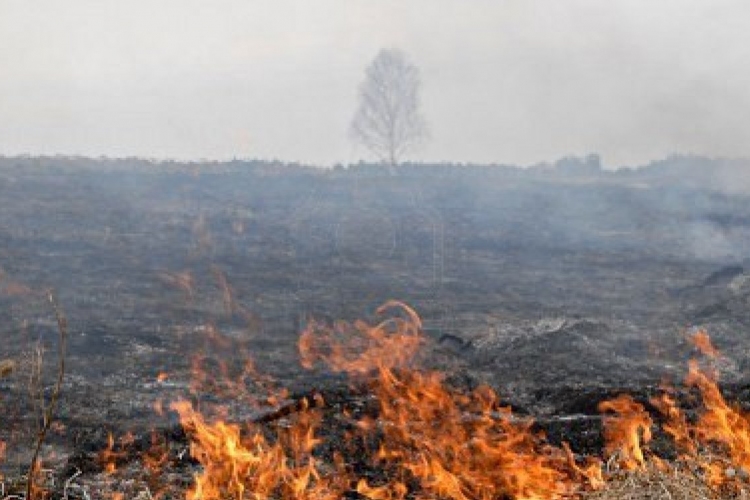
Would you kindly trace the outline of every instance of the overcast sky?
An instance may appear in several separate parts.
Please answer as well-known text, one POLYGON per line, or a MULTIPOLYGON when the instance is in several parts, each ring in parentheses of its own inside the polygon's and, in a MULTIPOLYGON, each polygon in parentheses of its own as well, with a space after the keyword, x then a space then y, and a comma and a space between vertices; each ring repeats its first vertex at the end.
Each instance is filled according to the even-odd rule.
POLYGON ((750 2, 744 0, 155 0, 0 0, 0 154, 32 153, 189 158, 274 158, 325 165, 367 158, 367 151, 350 143, 347 133, 364 69, 381 47, 400 47, 422 71, 423 107, 433 138, 413 159, 530 164, 572 154, 600 153, 608 167, 639 164, 674 153, 695 153, 716 156, 750 156, 750 2))

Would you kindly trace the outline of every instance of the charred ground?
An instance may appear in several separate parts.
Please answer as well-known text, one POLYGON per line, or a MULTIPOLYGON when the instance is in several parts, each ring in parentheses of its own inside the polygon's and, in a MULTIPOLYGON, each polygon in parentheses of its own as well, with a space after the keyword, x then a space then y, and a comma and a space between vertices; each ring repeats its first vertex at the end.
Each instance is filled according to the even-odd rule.
MULTIPOLYGON (((681 378, 691 349, 682 334, 690 327, 706 327, 723 353, 722 378, 730 391, 746 401, 750 339, 750 196, 741 184, 748 165, 679 157, 636 170, 607 173, 582 160, 533 169, 468 166, 404 166, 396 176, 376 166, 363 165, 329 171, 259 162, 189 164, 71 158, 0 158, 0 315, 1 357, 23 359, 37 339, 48 345, 49 370, 54 366, 54 323, 41 292, 54 287, 70 322, 69 368, 62 403, 58 442, 68 454, 103 445, 106 428, 116 432, 159 425, 171 433, 171 424, 153 413, 153 401, 188 387, 191 355, 199 351, 218 359, 238 360, 249 353, 259 369, 297 394, 346 392, 340 379, 301 370, 295 348, 299 331, 310 318, 366 318, 391 297, 412 305, 422 316, 431 343, 424 356, 426 364, 449 371, 456 385, 489 382, 514 406, 539 418, 553 436, 574 432, 585 449, 591 425, 577 432, 559 424, 559 417, 596 415, 596 402, 623 389, 646 397, 664 377, 681 378), (206 331, 215 328, 231 341, 220 347, 206 341, 206 331), (155 381, 161 371, 170 374, 165 382, 155 381)), ((0 431, 17 443, 15 463, 21 465, 32 412, 22 372, 0 381, 9 426, 0 431)))

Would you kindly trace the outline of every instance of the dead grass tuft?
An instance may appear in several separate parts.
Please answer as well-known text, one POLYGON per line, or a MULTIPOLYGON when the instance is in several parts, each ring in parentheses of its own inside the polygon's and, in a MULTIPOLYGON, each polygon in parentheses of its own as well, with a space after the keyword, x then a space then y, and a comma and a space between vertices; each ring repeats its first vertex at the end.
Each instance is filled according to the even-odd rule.
POLYGON ((605 488, 601 490, 589 493, 584 496, 584 500, 713 500, 730 498, 742 499, 749 498, 745 491, 734 492, 719 492, 712 489, 700 478, 690 472, 676 469, 660 470, 651 465, 646 471, 639 471, 625 472, 609 479, 605 488))

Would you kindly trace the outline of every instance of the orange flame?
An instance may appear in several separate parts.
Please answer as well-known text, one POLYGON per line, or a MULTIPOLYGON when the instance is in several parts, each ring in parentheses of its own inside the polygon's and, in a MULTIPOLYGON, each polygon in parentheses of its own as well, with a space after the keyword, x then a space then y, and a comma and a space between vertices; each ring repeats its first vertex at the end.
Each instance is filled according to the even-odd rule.
POLYGON ((187 495, 187 500, 217 500, 254 498, 263 499, 279 497, 298 499, 332 500, 341 498, 345 484, 341 478, 337 480, 323 478, 312 452, 318 442, 314 433, 318 420, 315 414, 307 411, 300 412, 298 420, 290 428, 280 432, 277 442, 269 442, 259 429, 249 428, 247 435, 243 435, 239 426, 221 421, 210 423, 187 402, 180 401, 171 405, 180 416, 181 422, 192 438, 191 455, 203 465, 203 471, 195 476, 195 484, 187 495))
POLYGON ((377 310, 379 315, 390 309, 400 310, 404 315, 391 318, 373 326, 361 321, 351 324, 344 322, 337 322, 331 327, 312 321, 302 333, 298 344, 302 366, 311 370, 319 360, 324 363, 334 371, 352 374, 368 374, 380 367, 392 368, 405 366, 413 359, 424 340, 421 331, 421 320, 413 309, 399 302, 390 301, 377 310))
MULTIPOLYGON (((316 432, 323 417, 321 398, 312 409, 305 401, 278 423, 275 436, 255 423, 242 426, 229 422, 229 411, 199 412, 187 400, 170 404, 191 439, 191 455, 203 466, 186 498, 190 500, 296 499, 313 500, 340 499, 354 492, 373 500, 432 499, 467 500, 568 498, 606 485, 601 461, 596 458, 578 459, 567 445, 553 446, 535 428, 532 419, 516 417, 491 388, 483 386, 468 392, 452 388, 439 373, 414 368, 417 350, 426 342, 420 318, 409 306, 390 301, 377 312, 396 311, 393 317, 372 325, 363 321, 327 325, 312 321, 302 333, 298 345, 302 365, 309 370, 319 365, 357 377, 358 384, 365 382, 372 396, 372 412, 343 411, 343 418, 354 424, 341 446, 367 453, 379 474, 359 476, 337 451, 323 461, 321 441, 316 432)), ((724 401, 713 371, 693 360, 685 384, 699 393, 704 407, 695 419, 679 408, 676 390, 667 387, 651 403, 664 417, 663 430, 673 437, 682 459, 702 470, 708 484, 719 486, 738 481, 742 471, 750 471, 750 417, 724 401)), ((605 453, 620 469, 631 471, 666 466, 648 449, 654 423, 644 405, 625 394, 599 404, 604 416, 605 453)), ((257 388, 271 384, 257 373, 251 361, 244 366, 237 382, 228 376, 235 371, 216 359, 205 357, 196 362, 197 391, 204 390, 248 404, 279 404, 287 395, 251 396, 247 388, 251 379, 257 388), (228 381, 215 381, 207 367, 228 381)), ((691 337, 698 350, 713 359, 720 355, 703 329, 691 337)), ((214 346, 234 345, 212 326, 206 330, 214 346)), ((153 451, 153 471, 164 465, 166 455, 153 451)), ((107 457, 115 456, 111 440, 107 457)))
POLYGON ((515 418, 509 408, 500 406, 498 396, 488 387, 481 387, 468 394, 453 390, 445 384, 440 374, 405 369, 424 340, 421 334, 421 321, 413 310, 397 302, 390 302, 378 311, 396 307, 406 314, 373 326, 360 321, 354 324, 338 323, 331 329, 314 323, 303 332, 299 345, 303 367, 312 368, 317 361, 325 361, 333 370, 362 375, 378 370, 370 388, 377 397, 379 405, 378 420, 364 418, 358 423, 361 431, 382 436, 373 457, 396 477, 385 485, 371 486, 366 480, 359 480, 356 487, 359 493, 370 498, 388 500, 405 498, 409 491, 408 482, 416 480, 425 494, 453 500, 488 499, 507 497, 518 499, 559 498, 572 494, 581 479, 593 488, 601 486, 601 468, 596 463, 579 468, 568 448, 560 449, 546 443, 543 436, 532 431, 533 421, 515 418))
POLYGON ((113 474, 117 468, 116 463, 116 459, 118 455, 114 450, 115 441, 112 433, 110 432, 107 439, 107 448, 101 451, 99 457, 100 462, 102 462, 104 466, 105 472, 109 474, 113 474))
MULTIPOLYGON (((737 486, 750 469, 750 415, 735 405, 728 404, 722 395, 716 379, 716 371, 710 366, 702 367, 698 360, 694 359, 689 362, 689 371, 684 385, 697 389, 700 394, 702 405, 696 420, 692 423, 679 407, 676 401, 667 391, 653 401, 658 410, 666 417, 666 422, 663 427, 666 432, 672 436, 681 454, 681 459, 703 470, 706 482, 712 487, 737 486)), ((721 354, 712 344, 706 331, 700 330, 691 339, 696 348, 711 360, 716 359, 721 354)))
POLYGON ((693 432, 685 414, 678 405, 674 395, 675 390, 669 386, 664 386, 660 395, 651 399, 651 403, 665 418, 665 422, 661 423, 661 428, 672 437, 682 460, 688 460, 696 456, 698 451, 696 442, 693 436, 693 432))
POLYGON ((117 470, 117 462, 127 456, 127 452, 124 451, 124 448, 133 444, 135 438, 133 434, 129 432, 118 439, 120 451, 115 451, 116 443, 113 434, 109 431, 107 441, 107 448, 99 452, 99 462, 103 464, 104 470, 107 474, 114 474, 117 470))
POLYGON ((652 439, 651 427, 653 423, 651 418, 645 410, 643 405, 635 401, 630 395, 622 394, 611 400, 602 402, 598 406, 600 412, 613 412, 604 416, 605 436, 605 452, 611 456, 615 456, 621 467, 627 470, 645 469, 646 461, 642 445, 646 445, 652 439))
MULTIPOLYGON (((481 387, 468 394, 453 391, 444 384, 439 374, 407 371, 398 375, 387 369, 382 369, 376 388, 380 409, 377 427, 384 437, 376 457, 398 471, 398 475, 415 478, 425 492, 436 497, 455 500, 488 499, 507 497, 516 499, 559 498, 569 495, 577 488, 582 469, 570 467, 569 455, 563 450, 547 444, 543 436, 532 431, 532 420, 515 418, 509 408, 500 406, 497 395, 488 387, 481 387)), ((395 481, 388 489, 378 488, 378 494, 387 498, 403 498, 404 482, 395 481)))
POLYGON ((151 445, 148 451, 142 456, 144 464, 149 471, 153 474, 159 473, 163 468, 169 458, 168 450, 165 443, 160 439, 156 433, 152 431, 151 438, 151 445))
POLYGON ((689 339, 694 346, 704 355, 708 356, 710 358, 714 358, 718 357, 720 353, 713 345, 707 332, 701 329, 695 332, 689 339))

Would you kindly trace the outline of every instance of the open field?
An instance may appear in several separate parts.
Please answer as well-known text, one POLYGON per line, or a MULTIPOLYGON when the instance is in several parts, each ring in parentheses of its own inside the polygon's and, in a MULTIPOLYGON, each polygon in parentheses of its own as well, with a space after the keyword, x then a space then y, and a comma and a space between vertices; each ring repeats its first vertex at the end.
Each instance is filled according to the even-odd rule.
MULTIPOLYGON (((534 415, 554 440, 568 439, 576 452, 601 448, 597 403, 624 390, 646 400, 664 377, 679 381, 694 350, 685 334, 704 327, 724 355, 718 362, 726 392, 742 403, 750 401, 750 195, 728 182, 694 181, 699 159, 675 159, 637 171, 611 173, 576 164, 525 171, 504 167, 406 166, 397 176, 368 165, 326 171, 262 163, 194 164, 153 164, 138 160, 112 160, 3 158, 0 163, 0 359, 16 360, 17 368, 0 380, 0 439, 8 442, 4 474, 16 477, 28 458, 36 414, 28 392, 28 370, 37 344, 43 348, 43 372, 50 385, 55 370, 56 326, 44 292, 55 289, 69 322, 68 370, 49 451, 61 476, 86 467, 86 456, 106 446, 107 432, 120 436, 131 430, 142 441, 153 426, 187 446, 173 412, 157 416, 153 404, 190 388, 194 355, 204 355, 204 368, 219 377, 219 360, 229 364, 229 374, 241 373, 244 358, 253 358, 257 372, 298 395, 319 391, 342 406, 359 404, 340 377, 301 369, 296 340, 310 320, 372 319, 376 308, 390 299, 402 301, 420 313, 428 341, 421 355, 426 366, 448 372, 455 385, 470 387, 487 382, 522 415, 534 415)), ((258 418, 270 410, 235 407, 232 418, 258 418)), ((205 404, 223 395, 217 388, 205 404)))

